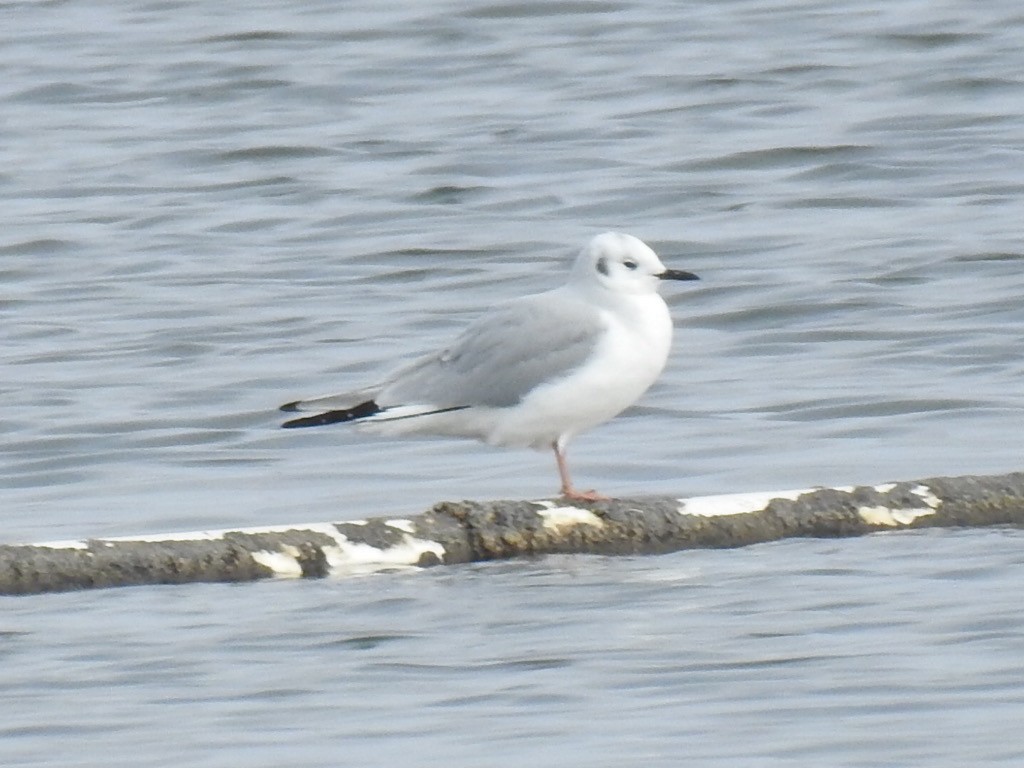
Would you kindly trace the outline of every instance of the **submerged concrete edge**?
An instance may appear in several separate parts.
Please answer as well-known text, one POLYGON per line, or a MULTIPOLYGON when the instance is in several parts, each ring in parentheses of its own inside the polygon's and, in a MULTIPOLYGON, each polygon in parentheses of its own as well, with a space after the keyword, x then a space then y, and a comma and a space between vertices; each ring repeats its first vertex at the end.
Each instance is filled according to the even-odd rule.
POLYGON ((582 504, 560 500, 439 503, 423 514, 399 518, 373 518, 368 520, 0 546, 0 594, 11 595, 130 585, 249 581, 266 578, 317 578, 558 553, 603 554, 655 554, 691 548, 727 548, 793 537, 847 537, 879 531, 931 527, 1024 526, 1024 476, 1023 472, 1003 475, 936 478, 871 486, 842 486, 687 498, 641 497, 582 504))

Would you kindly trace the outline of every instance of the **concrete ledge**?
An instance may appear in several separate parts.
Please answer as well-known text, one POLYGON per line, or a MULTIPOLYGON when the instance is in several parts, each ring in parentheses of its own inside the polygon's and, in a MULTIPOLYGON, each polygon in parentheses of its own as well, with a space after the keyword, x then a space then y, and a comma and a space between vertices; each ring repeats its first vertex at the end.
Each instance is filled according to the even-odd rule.
POLYGON ((822 488, 689 498, 643 497, 585 504, 556 501, 443 502, 424 513, 406 518, 375 518, 362 521, 312 524, 21 545, 0 545, 0 594, 19 594, 128 585, 242 581, 276 577, 315 578, 555 553, 608 554, 655 554, 690 548, 726 548, 792 537, 846 537, 886 530, 932 527, 1024 526, 1024 472, 1004 475, 937 478, 872 486, 822 488))

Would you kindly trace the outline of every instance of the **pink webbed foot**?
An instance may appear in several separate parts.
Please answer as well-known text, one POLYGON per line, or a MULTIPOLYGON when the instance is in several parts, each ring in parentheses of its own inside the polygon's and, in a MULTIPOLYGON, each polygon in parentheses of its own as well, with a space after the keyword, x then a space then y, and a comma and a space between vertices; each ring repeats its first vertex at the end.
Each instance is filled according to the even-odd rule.
POLYGON ((582 491, 577 491, 571 488, 563 488, 561 492, 561 497, 568 500, 593 502, 594 501, 606 501, 612 498, 598 493, 594 490, 582 491))

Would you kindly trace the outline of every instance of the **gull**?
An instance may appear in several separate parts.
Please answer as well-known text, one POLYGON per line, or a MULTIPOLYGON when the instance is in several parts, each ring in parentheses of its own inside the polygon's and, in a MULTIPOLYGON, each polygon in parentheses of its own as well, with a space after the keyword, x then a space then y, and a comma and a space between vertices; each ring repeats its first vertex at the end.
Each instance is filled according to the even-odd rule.
POLYGON ((472 438, 499 446, 553 449, 561 483, 561 495, 569 500, 594 501, 608 498, 593 491, 575 490, 566 461, 566 446, 575 435, 614 417, 639 399, 663 371, 670 350, 673 328, 669 309, 657 291, 662 280, 698 280, 694 273, 666 268, 653 250, 636 237, 609 231, 593 238, 578 254, 565 285, 543 293, 517 298, 498 304, 472 322, 450 345, 401 367, 377 385, 341 394, 291 402, 280 407, 282 411, 314 413, 282 423, 285 428, 313 427, 352 421, 374 433, 387 436, 424 435, 472 438))

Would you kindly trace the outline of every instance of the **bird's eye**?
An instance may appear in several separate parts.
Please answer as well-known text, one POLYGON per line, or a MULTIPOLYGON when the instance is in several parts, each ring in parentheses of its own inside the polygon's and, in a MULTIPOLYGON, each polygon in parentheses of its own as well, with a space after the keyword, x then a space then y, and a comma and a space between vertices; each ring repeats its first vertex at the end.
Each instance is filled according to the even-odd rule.
POLYGON ((631 260, 627 260, 623 262, 625 267, 631 271, 637 269, 638 265, 636 261, 631 260))

